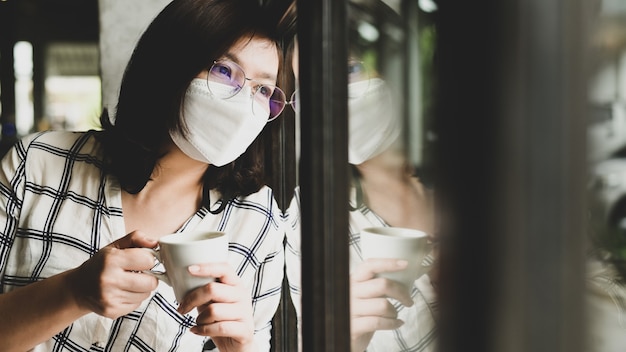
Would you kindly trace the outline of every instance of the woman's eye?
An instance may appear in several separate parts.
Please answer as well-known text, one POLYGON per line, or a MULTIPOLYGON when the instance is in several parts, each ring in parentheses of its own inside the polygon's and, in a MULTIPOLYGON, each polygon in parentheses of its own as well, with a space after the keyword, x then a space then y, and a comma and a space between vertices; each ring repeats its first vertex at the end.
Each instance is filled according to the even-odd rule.
POLYGON ((257 92, 258 93, 259 93, 265 98, 269 99, 273 94, 273 90, 271 87, 265 86, 259 86, 257 92))
POLYGON ((231 68, 225 65, 221 64, 214 64, 212 69, 211 74, 226 78, 232 78, 232 72, 231 68))

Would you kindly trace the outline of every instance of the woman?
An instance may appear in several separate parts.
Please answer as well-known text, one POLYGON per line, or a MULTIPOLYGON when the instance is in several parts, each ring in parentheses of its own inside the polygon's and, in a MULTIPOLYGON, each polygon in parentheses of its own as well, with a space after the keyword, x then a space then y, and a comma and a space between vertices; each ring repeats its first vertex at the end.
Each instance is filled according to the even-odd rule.
POLYGON ((102 114, 103 131, 73 132, 43 132, 21 139, 2 161, 0 173, 0 336, 3 351, 109 350, 202 351, 205 344, 226 351, 269 350, 271 320, 279 301, 283 274, 282 229, 272 191, 263 185, 261 138, 257 138, 268 121, 280 114, 285 101, 283 93, 274 86, 279 68, 279 50, 272 23, 257 2, 245 0, 174 0, 154 19, 137 44, 124 75, 114 121, 102 114), (180 303, 175 301, 172 288, 141 271, 152 269, 155 257, 141 247, 154 248, 160 236, 189 229, 226 231, 230 240, 229 263, 201 264, 188 268, 193 275, 216 277, 217 281, 190 292, 180 303))

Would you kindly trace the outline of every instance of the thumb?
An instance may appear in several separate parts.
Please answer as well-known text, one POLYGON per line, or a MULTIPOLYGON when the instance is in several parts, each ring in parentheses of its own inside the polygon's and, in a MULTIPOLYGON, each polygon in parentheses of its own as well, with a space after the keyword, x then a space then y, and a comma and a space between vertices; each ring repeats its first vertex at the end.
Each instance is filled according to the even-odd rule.
POLYGON ((139 248, 143 247, 148 248, 152 248, 156 247, 158 243, 156 239, 153 239, 147 236, 143 231, 136 230, 113 242, 111 245, 118 249, 131 248, 139 248))

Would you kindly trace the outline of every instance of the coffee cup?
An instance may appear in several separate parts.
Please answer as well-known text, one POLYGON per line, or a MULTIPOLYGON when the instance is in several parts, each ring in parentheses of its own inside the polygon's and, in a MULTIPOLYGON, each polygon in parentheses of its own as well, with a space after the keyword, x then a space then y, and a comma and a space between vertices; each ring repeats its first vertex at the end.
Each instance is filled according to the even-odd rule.
POLYGON ((428 236, 425 232, 413 229, 394 227, 372 227, 363 229, 360 233, 361 249, 362 256, 364 260, 372 258, 390 258, 408 261, 407 267, 400 271, 378 273, 378 276, 385 277, 389 279, 397 281, 405 285, 409 288, 413 288, 413 282, 426 272, 428 268, 422 265, 423 258, 431 251, 432 247, 428 236))
POLYGON ((151 270, 143 272, 161 280, 173 288, 176 299, 180 302, 189 291, 214 281, 213 277, 200 277, 191 275, 188 269, 190 265, 215 262, 226 262, 228 258, 228 238, 225 232, 218 231, 188 231, 164 236, 159 239, 159 245, 157 249, 148 249, 162 265, 165 270, 157 270, 158 265, 151 270))

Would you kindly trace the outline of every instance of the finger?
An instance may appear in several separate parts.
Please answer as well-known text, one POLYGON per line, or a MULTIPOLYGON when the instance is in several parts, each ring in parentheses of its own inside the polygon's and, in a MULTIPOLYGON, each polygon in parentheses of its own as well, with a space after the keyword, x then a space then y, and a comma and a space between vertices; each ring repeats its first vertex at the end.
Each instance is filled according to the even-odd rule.
POLYGON ((386 258, 372 258, 364 261, 356 268, 350 276, 351 280, 356 281, 365 281, 374 278, 378 273, 399 271, 404 269, 408 266, 408 262, 406 260, 402 260, 386 258))
POLYGON ((198 314, 196 321, 198 325, 210 324, 222 321, 245 321, 248 317, 252 316, 252 311, 251 307, 246 307, 245 305, 236 303, 212 303, 204 305, 198 307, 198 314))
POLYGON ((355 299, 351 301, 351 309, 350 309, 352 316, 358 317, 367 316, 376 316, 388 318, 397 318, 397 311, 393 305, 388 299, 384 298, 375 298, 373 299, 355 299))
POLYGON ((158 279, 150 275, 139 272, 127 272, 127 279, 124 284, 123 289, 129 292, 140 293, 150 293, 156 289, 158 285, 158 279))
POLYGON ((115 271, 109 271, 102 276, 99 281, 100 282, 99 286, 106 290, 118 290, 122 292, 128 292, 149 293, 158 287, 158 281, 155 277, 139 272, 135 272, 120 270, 119 269, 115 271))
POLYGON ((410 292, 406 286, 396 281, 385 278, 379 277, 366 281, 358 282, 351 284, 351 293, 354 298, 359 299, 368 298, 385 297, 397 300, 407 307, 413 305, 413 301, 411 297, 410 292))
POLYGON ((151 295, 150 294, 149 292, 136 292, 124 291, 120 291, 121 293, 117 298, 117 299, 119 303, 117 304, 128 305, 136 305, 142 302, 151 295))
POLYGON ((392 330, 401 327, 404 323, 401 319, 396 319, 377 317, 359 317, 351 320, 351 334, 361 334, 369 332, 373 332, 379 330, 392 330))
POLYGON ((103 315, 110 318, 114 318, 126 314, 135 309, 146 299, 150 296, 151 292, 132 292, 117 288, 110 288, 104 290, 101 295, 97 297, 92 297, 96 300, 92 301, 92 306, 97 314, 103 315))
POLYGON ((212 282, 195 289, 186 294, 177 310, 183 314, 188 312, 195 307, 199 307, 208 303, 220 302, 221 303, 233 303, 246 301, 250 301, 250 299, 240 286, 232 286, 217 282, 212 282))
POLYGON ((137 248, 117 249, 113 248, 107 254, 106 263, 107 265, 116 266, 127 271, 137 271, 148 270, 154 267, 155 263, 155 259, 152 253, 145 249, 141 248, 137 248))
POLYGON ((237 321, 222 321, 217 323, 198 325, 191 328, 191 332, 199 335, 215 337, 228 337, 240 342, 247 341, 251 338, 251 333, 254 329, 250 327, 249 323, 237 321))
POLYGON ((225 262, 218 262, 216 263, 204 263, 192 265, 188 268, 189 272, 194 276, 207 277, 213 277, 218 281, 225 284, 234 286, 242 284, 241 278, 237 275, 229 264, 225 262))
POLYGON ((138 248, 142 247, 149 248, 155 248, 158 244, 157 240, 149 237, 141 231, 136 230, 110 244, 118 249, 131 248, 138 248))

